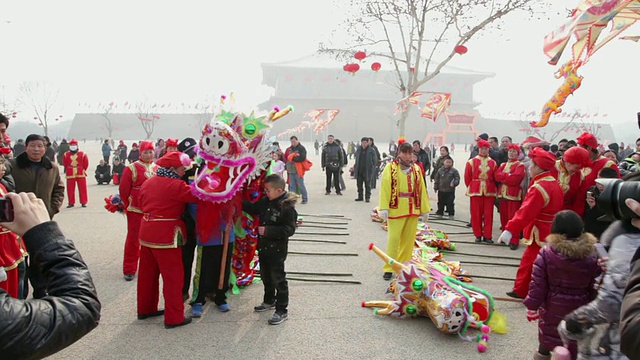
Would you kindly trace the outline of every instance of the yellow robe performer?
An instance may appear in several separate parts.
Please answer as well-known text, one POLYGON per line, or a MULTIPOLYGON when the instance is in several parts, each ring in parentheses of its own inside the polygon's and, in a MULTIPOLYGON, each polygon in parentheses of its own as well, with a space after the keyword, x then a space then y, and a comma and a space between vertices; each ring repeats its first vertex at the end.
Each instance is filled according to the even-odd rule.
MULTIPOLYGON (((382 183, 379 204, 379 210, 388 210, 388 240, 386 252, 390 257, 400 262, 408 261, 411 257, 415 239, 418 217, 431 211, 429 200, 422 172, 418 166, 413 163, 409 169, 402 170, 398 160, 395 160, 384 168, 382 176, 382 183)), ((383 269, 386 274, 394 271, 389 264, 385 264, 383 269)))

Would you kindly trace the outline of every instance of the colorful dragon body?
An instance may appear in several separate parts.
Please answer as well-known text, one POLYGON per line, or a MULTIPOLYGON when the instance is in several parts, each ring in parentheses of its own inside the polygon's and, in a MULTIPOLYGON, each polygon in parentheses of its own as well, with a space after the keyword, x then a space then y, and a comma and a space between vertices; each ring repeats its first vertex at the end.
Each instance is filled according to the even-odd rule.
POLYGON ((478 342, 478 351, 483 352, 487 349, 488 335, 491 329, 487 324, 494 314, 494 304, 492 296, 484 290, 477 288, 458 279, 455 272, 461 270, 450 267, 447 263, 435 261, 440 258, 436 251, 425 251, 417 248, 412 259, 404 263, 397 262, 371 243, 368 248, 373 251, 386 262, 391 265, 397 276, 390 288, 395 298, 391 301, 366 301, 362 303, 362 307, 377 307, 375 313, 379 315, 390 315, 402 318, 421 316, 428 316, 433 322, 438 330, 447 334, 457 334, 466 340, 478 342), (469 327, 481 330, 481 335, 474 337, 469 337, 464 335, 469 327))
MULTIPOLYGON (((422 245, 429 247, 433 247, 444 250, 456 251, 456 245, 450 242, 448 236, 445 232, 432 228, 426 223, 419 222, 416 231, 416 246, 419 247, 422 245)), ((378 214, 379 208, 375 206, 370 215, 372 222, 380 222, 383 229, 387 232, 387 223, 383 221, 378 214)))
POLYGON ((230 221, 236 224, 235 229, 238 235, 232 260, 232 267, 237 280, 242 285, 248 285, 253 281, 254 259, 257 242, 257 218, 241 212, 241 200, 257 201, 262 195, 261 187, 265 172, 270 162, 272 150, 267 137, 272 123, 293 110, 290 106, 283 110, 275 109, 265 116, 257 117, 252 113, 248 115, 223 110, 212 121, 204 127, 197 151, 197 155, 204 162, 196 172, 194 181, 191 185, 192 192, 203 201, 199 206, 197 214, 198 232, 199 237, 208 237, 212 229, 217 228, 220 221, 230 221))

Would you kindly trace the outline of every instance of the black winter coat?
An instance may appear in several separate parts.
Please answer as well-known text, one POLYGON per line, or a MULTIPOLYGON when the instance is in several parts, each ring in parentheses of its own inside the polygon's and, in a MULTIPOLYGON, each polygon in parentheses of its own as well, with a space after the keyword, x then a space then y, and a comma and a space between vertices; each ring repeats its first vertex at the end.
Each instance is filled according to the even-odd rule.
POLYGON ((343 149, 335 142, 331 144, 327 143, 322 149, 321 164, 322 168, 328 168, 331 170, 339 170, 344 164, 343 149))
POLYGON ((47 222, 36 226, 25 233, 23 237, 32 262, 32 266, 42 270, 47 284, 48 296, 41 299, 20 300, 12 298, 4 291, 0 289, 0 357, 8 359, 39 359, 51 355, 77 341, 97 326, 100 318, 101 306, 89 270, 76 249, 72 241, 66 239, 55 222, 47 222))
POLYGON ((264 235, 259 236, 259 241, 272 241, 287 242, 289 237, 294 236, 297 222, 297 213, 294 205, 297 200, 297 195, 286 192, 279 197, 273 200, 269 200, 266 196, 254 203, 244 200, 243 203, 243 211, 259 216, 259 221, 260 225, 265 227, 264 235))
POLYGON ((375 150, 369 146, 365 149, 362 148, 362 146, 358 146, 355 155, 354 176, 357 178, 360 172, 360 167, 364 166, 363 171, 366 179, 371 179, 372 175, 377 162, 375 150), (360 156, 363 150, 365 153, 365 164, 360 163, 360 156))

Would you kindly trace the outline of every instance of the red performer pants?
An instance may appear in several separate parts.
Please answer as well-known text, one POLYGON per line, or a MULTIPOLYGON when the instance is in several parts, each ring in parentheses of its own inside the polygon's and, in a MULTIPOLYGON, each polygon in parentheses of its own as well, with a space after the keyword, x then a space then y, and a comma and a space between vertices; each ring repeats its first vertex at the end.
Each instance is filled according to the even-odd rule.
POLYGON ((126 212, 127 220, 127 228, 128 230, 124 249, 123 272, 124 275, 134 275, 137 271, 140 254, 139 229, 142 218, 142 214, 134 212, 126 212))
POLYGON ((470 196, 471 222, 474 235, 476 238, 480 237, 484 237, 488 239, 492 239, 493 210, 495 197, 483 196, 470 196))
POLYGON ((7 280, 0 282, 0 288, 5 290, 12 298, 19 299, 19 272, 17 267, 10 270, 5 270, 7 276, 7 280))
POLYGON ((528 293, 531 280, 533 264, 541 248, 535 241, 530 245, 528 245, 525 251, 522 256, 520 265, 517 271, 516 279, 514 285, 513 291, 520 297, 525 298, 528 293))
POLYGON ((78 186, 79 193, 80 199, 80 204, 87 204, 88 202, 87 190, 86 181, 86 177, 81 177, 79 178, 67 178, 67 188, 68 202, 71 206, 75 204, 75 191, 76 183, 78 186))
POLYGON ((182 296, 182 290, 184 278, 182 260, 182 251, 181 247, 165 249, 156 249, 143 246, 140 252, 140 269, 138 277, 137 292, 137 300, 138 304, 137 309, 139 315, 145 315, 154 313, 158 311, 159 291, 159 277, 162 276, 163 284, 163 294, 165 306, 164 321, 165 325, 175 325, 184 322, 184 304, 182 296))
POLYGON ((112 178, 113 184, 115 185, 119 185, 119 177, 117 173, 113 173, 112 178))
MULTIPOLYGON (((521 205, 521 201, 515 201, 511 200, 501 199, 499 204, 500 212, 500 218, 502 230, 506 229, 506 226, 509 220, 513 218, 515 214, 521 205)), ((519 244, 519 235, 514 234, 514 235, 509 243, 515 244, 519 244)))

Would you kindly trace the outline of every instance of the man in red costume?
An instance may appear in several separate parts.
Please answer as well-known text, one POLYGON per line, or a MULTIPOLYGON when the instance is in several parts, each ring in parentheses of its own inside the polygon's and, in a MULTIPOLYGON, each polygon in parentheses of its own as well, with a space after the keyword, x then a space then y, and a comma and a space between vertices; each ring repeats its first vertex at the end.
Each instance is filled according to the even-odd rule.
MULTIPOLYGON (((22 240, 14 233, 4 227, 0 227, 0 288, 5 290, 12 298, 19 299, 24 299, 25 297, 21 291, 22 287, 20 275, 19 266, 24 260, 26 253, 23 248, 22 240)), ((0 196, 3 197, 7 194, 7 190, 4 185, 0 183, 0 196)), ((4 158, 0 158, 0 175, 4 173, 4 158)))
POLYGON ((603 168, 608 167, 615 169, 619 179, 620 177, 619 167, 611 160, 601 155, 598 149, 598 143, 596 138, 593 134, 585 132, 577 138, 578 145, 589 152, 591 162, 590 166, 583 168, 582 172, 585 180, 585 190, 596 184, 596 179, 603 168))
POLYGON ((78 186, 81 206, 85 208, 88 201, 86 181, 86 171, 89 165, 88 156, 83 152, 78 150, 78 144, 77 140, 73 139, 69 142, 69 151, 66 152, 63 157, 63 166, 65 170, 67 185, 68 204, 67 208, 72 208, 75 204, 75 187, 78 186))
POLYGON ((141 247, 140 256, 140 269, 137 289, 138 319, 164 315, 165 328, 170 329, 191 323, 191 317, 184 317, 184 304, 182 293, 184 277, 182 261, 182 246, 187 236, 185 224, 181 218, 187 202, 197 202, 198 198, 192 193, 189 185, 181 179, 191 161, 188 155, 176 151, 167 153, 157 161, 156 175, 145 182, 140 189, 138 201, 143 213, 139 233, 141 247), (158 310, 159 290, 159 275, 163 280, 163 293, 165 310, 158 310))
POLYGON ((514 236, 524 231, 523 243, 528 245, 523 255, 518 269, 513 291, 507 293, 508 296, 516 298, 525 298, 528 292, 533 264, 546 238, 550 234, 552 222, 556 213, 562 209, 563 199, 562 190, 558 182, 552 175, 550 171, 556 164, 556 156, 540 148, 534 148, 528 153, 531 160, 529 170, 532 180, 521 207, 507 224, 498 241, 508 244, 514 236))
POLYGON ((497 191, 494 176, 497 166, 496 162, 489 157, 489 153, 490 145, 488 141, 481 139, 476 142, 480 153, 466 162, 464 178, 467 189, 466 195, 470 197, 470 201, 471 223, 476 242, 480 242, 493 243, 492 238, 493 208, 497 191))
MULTIPOLYGON (((500 218, 502 230, 504 229, 509 220, 513 218, 515 214, 520 207, 522 202, 522 194, 523 192, 521 184, 524 179, 526 171, 525 166, 517 159, 520 152, 520 146, 516 144, 509 144, 507 153, 508 161, 501 164, 495 174, 495 180, 500 183, 498 193, 500 200, 500 218)), ((519 246, 519 239, 512 239, 509 245, 511 250, 516 250, 519 246)))
POLYGON ((140 159, 128 165, 123 172, 119 187, 119 193, 124 205, 127 218, 127 235, 124 250, 123 270, 125 281, 132 281, 137 270, 140 253, 139 232, 140 223, 142 218, 142 212, 139 206, 139 195, 140 189, 143 183, 154 175, 156 167, 153 163, 155 155, 155 149, 152 141, 143 141, 140 145, 140 159))
POLYGON ((165 148, 164 153, 168 153, 174 151, 178 151, 178 147, 179 143, 178 139, 174 138, 168 138, 166 142, 165 143, 165 148))
POLYGON ((589 164, 589 155, 588 151, 580 147, 572 147, 564 152, 563 157, 556 161, 555 165, 551 170, 551 175, 557 179, 560 185, 564 195, 564 200, 562 210, 571 210, 577 213, 581 217, 584 215, 586 194, 588 188, 585 187, 585 181, 581 169, 589 164))

